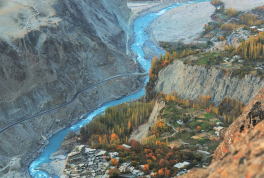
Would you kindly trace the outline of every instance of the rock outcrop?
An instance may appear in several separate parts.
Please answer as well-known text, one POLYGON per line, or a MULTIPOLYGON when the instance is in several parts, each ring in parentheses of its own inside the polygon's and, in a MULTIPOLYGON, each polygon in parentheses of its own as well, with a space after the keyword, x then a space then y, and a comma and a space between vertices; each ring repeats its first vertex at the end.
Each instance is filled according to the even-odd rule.
MULTIPOLYGON (((77 92, 90 85, 110 77, 121 74, 133 73, 138 70, 133 59, 126 55, 127 22, 130 16, 130 12, 124 0, 58 0, 37 2, 31 0, 19 1, 11 1, 5 0, 0 2, 0 10, 1 14, 0 25, 0 130, 11 124, 38 113, 53 108, 70 101, 77 92)), ((130 77, 106 82, 84 92, 71 104, 58 110, 22 123, 15 126, 0 134, 0 177, 5 176, 25 177, 28 165, 37 155, 37 150, 47 144, 47 138, 59 130, 77 121, 102 104, 109 101, 134 92, 142 86, 138 77, 130 77), (19 166, 13 169, 9 165, 13 158, 17 160, 19 166)))
POLYGON ((231 177, 229 178, 238 177, 245 177, 249 178, 258 177, 264 177, 264 173, 263 169, 264 163, 264 122, 263 120, 258 123, 254 126, 250 128, 244 127, 247 120, 248 116, 251 117, 252 107, 256 107, 256 103, 260 102, 262 104, 260 106, 262 111, 264 109, 263 105, 264 101, 264 90, 263 88, 247 106, 244 110, 242 115, 233 123, 229 127, 224 134, 224 139, 214 153, 213 161, 209 167, 205 169, 192 169, 190 172, 180 178, 210 178, 231 177))
POLYGON ((227 74, 222 70, 211 67, 198 66, 186 65, 180 60, 176 60, 170 65, 160 71, 158 77, 155 88, 155 91, 162 92, 166 94, 175 91, 179 93, 182 97, 192 99, 198 98, 199 95, 203 95, 205 96, 210 95, 212 101, 218 104, 226 97, 233 98, 237 99, 245 104, 247 104, 253 99, 255 95, 262 87, 264 82, 259 78, 257 78, 251 75, 246 75, 244 78, 240 79, 229 74, 227 74))

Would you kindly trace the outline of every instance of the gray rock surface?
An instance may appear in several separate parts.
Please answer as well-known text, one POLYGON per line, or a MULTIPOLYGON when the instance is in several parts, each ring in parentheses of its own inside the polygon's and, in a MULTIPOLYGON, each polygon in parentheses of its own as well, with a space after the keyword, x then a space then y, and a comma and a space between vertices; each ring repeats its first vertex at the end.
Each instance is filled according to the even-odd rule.
POLYGON ((78 140, 74 139, 72 139, 74 134, 75 137, 75 133, 71 131, 69 131, 69 132, 62 142, 60 146, 57 151, 58 152, 53 153, 52 156, 53 157, 57 156, 58 155, 65 154, 70 152, 74 149, 76 144, 77 144, 78 140))
POLYGON ((247 75, 242 79, 237 78, 232 76, 233 75, 228 76, 221 70, 212 67, 210 68, 201 66, 197 66, 185 65, 181 60, 175 60, 174 63, 161 70, 159 73, 157 83, 156 81, 155 91, 162 92, 166 94, 174 91, 178 92, 181 96, 185 98, 194 99, 201 95, 210 95, 212 101, 218 104, 222 101, 224 97, 235 98, 244 103, 244 104, 248 104, 254 97, 263 86, 264 81, 251 75, 247 75))
MULTIPOLYGON (((138 69, 132 58, 126 55, 126 25, 130 12, 124 0, 77 0, 54 0, 37 6, 41 14, 31 19, 25 34, 21 33, 17 36, 7 33, 0 33, 0 129, 27 117, 58 106, 71 100, 77 91, 97 82, 119 74, 133 73, 138 69), (56 19, 56 23, 52 20, 56 19)), ((54 112, 33 119, 17 125, 0 134, 0 174, 9 177, 14 174, 22 174, 17 177, 29 177, 27 172, 29 163, 38 155, 37 150, 41 150, 48 143, 47 138, 63 128, 75 122, 104 103, 140 89, 142 85, 137 77, 129 77, 107 82, 84 92, 71 104, 54 112), (20 167, 13 171, 3 167, 9 164, 11 158, 21 158, 20 167)), ((12 22, 21 27, 25 26, 28 16, 37 12, 31 7, 32 1, 27 6, 23 6, 26 10, 20 12, 27 12, 22 20, 12 22)), ((9 8, 4 3, 18 3, 5 0, 0 5, 0 12, 5 13, 4 9, 9 8)), ((15 10, 8 14, 11 18, 21 15, 15 10)))
POLYGON ((61 176, 64 168, 65 167, 66 159, 62 160, 58 160, 52 161, 49 163, 45 163, 43 164, 38 168, 37 169, 45 171, 46 172, 50 174, 48 175, 52 175, 61 176))
POLYGON ((143 49, 145 56, 144 58, 147 59, 152 60, 154 56, 158 56, 157 57, 160 55, 156 53, 155 50, 154 50, 149 46, 145 44, 147 43, 144 43, 143 48, 143 49))
POLYGON ((64 139, 66 140, 67 139, 71 139, 75 137, 76 135, 73 131, 69 131, 67 135, 64 139))

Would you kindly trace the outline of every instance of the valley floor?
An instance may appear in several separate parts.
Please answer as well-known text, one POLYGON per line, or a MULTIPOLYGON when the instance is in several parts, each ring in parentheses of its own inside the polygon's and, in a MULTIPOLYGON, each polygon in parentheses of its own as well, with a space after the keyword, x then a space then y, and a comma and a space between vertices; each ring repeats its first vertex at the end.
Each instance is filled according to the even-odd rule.
MULTIPOLYGON (((181 6, 170 10, 155 20, 149 27, 148 32, 151 38, 151 42, 157 43, 162 42, 176 42, 180 41, 184 43, 188 44, 194 41, 203 31, 204 24, 206 24, 212 20, 211 15, 214 13, 215 9, 209 2, 205 2, 201 3, 195 4, 190 4, 185 6, 181 6)), ((264 2, 261 0, 250 0, 246 1, 236 0, 223 0, 226 9, 231 8, 236 9, 242 11, 247 11, 259 6, 264 5, 264 2)), ((162 3, 158 5, 162 7, 162 3)))

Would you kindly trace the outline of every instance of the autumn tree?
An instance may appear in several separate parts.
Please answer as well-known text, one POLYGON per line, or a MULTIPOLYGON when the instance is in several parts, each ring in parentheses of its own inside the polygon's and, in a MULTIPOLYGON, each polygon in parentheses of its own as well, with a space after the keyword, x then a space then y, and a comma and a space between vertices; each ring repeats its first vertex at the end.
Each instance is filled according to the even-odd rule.
POLYGON ((111 158, 110 164, 113 166, 118 166, 118 162, 117 159, 115 159, 111 158))
POLYGON ((109 171, 109 177, 112 178, 118 178, 120 174, 120 171, 116 168, 112 169, 109 171))
POLYGON ((166 166, 167 162, 165 159, 161 159, 159 162, 159 166, 162 168, 164 168, 166 166))
POLYGON ((141 150, 141 144, 137 141, 132 139, 130 142, 132 148, 137 151, 141 150))
POLYGON ((118 136, 114 133, 112 133, 111 136, 111 142, 114 142, 119 140, 118 136))
POLYGON ((260 33, 256 36, 250 36, 248 40, 246 41, 242 41, 241 45, 237 48, 237 53, 242 56, 242 57, 248 61, 257 61, 264 60, 264 33, 260 33))
POLYGON ((146 174, 149 172, 149 165, 144 165, 144 168, 143 169, 146 174))
POLYGON ((233 17, 233 16, 237 15, 238 11, 235 9, 230 8, 227 10, 227 14, 229 18, 233 17))
POLYGON ((160 169, 158 172, 159 175, 162 176, 164 175, 164 173, 163 169, 160 169))
POLYGON ((168 167, 165 167, 164 172, 165 176, 169 176, 170 174, 170 170, 168 169, 166 168, 168 167))
POLYGON ((185 106, 188 107, 190 106, 190 103, 189 99, 186 99, 185 102, 185 106))
POLYGON ((201 127, 199 126, 197 126, 196 131, 200 132, 201 131, 201 127))

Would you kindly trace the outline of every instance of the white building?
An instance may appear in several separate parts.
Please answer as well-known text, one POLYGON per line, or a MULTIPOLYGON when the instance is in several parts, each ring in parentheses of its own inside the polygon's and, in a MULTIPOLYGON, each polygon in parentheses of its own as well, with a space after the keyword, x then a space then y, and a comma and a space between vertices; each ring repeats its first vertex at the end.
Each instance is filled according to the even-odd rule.
POLYGON ((173 166, 176 167, 179 169, 184 167, 185 166, 190 164, 191 163, 185 161, 182 163, 178 163, 173 166))
POLYGON ((116 157, 118 154, 118 152, 109 152, 109 156, 112 158, 116 157))
POLYGON ((97 158, 99 156, 103 156, 106 152, 107 151, 102 150, 96 154, 97 158))
POLYGON ((124 144, 122 144, 122 146, 128 149, 131 149, 131 146, 124 144))

